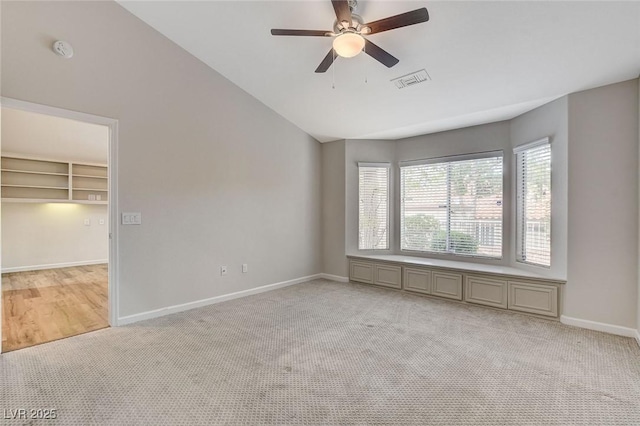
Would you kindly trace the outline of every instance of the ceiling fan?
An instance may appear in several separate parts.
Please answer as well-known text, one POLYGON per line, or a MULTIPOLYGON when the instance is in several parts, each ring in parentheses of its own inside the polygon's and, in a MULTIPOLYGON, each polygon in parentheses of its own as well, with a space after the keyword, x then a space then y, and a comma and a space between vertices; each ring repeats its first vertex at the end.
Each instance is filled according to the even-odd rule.
POLYGON ((390 68, 397 64, 399 60, 381 48, 364 37, 365 36, 428 21, 429 17, 427 9, 423 8, 364 24, 364 20, 358 15, 352 12, 357 8, 357 0, 331 0, 337 19, 333 26, 333 31, 285 29, 272 29, 271 34, 277 36, 308 36, 333 37, 333 47, 326 56, 315 71, 317 73, 323 73, 327 71, 335 59, 335 55, 347 58, 355 56, 363 51, 381 63, 390 68))

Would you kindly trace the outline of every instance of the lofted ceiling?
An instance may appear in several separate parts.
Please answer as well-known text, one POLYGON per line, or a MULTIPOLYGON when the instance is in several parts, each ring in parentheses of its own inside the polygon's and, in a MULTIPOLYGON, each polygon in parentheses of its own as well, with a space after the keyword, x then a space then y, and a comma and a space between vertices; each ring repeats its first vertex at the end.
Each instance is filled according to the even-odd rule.
POLYGON ((119 1, 122 6, 303 130, 322 142, 340 139, 394 139, 509 119, 568 93, 638 77, 640 73, 640 2, 473 1, 469 2, 382 1, 360 0, 356 11, 367 22, 426 6, 430 15, 429 22, 369 36, 370 40, 401 60, 390 70, 363 53, 352 59, 339 58, 325 75, 313 73, 331 47, 331 39, 322 37, 275 37, 270 35, 270 28, 331 30, 335 17, 331 1, 119 1), (421 69, 426 69, 432 80, 399 90, 390 80, 421 69))

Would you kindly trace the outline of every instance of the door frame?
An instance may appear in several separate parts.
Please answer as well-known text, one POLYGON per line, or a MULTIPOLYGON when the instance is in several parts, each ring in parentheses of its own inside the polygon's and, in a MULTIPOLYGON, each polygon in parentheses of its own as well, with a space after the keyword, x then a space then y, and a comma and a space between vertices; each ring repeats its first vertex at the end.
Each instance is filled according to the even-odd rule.
MULTIPOLYGON (((108 314, 109 324, 112 328, 118 325, 119 311, 119 281, 118 266, 119 262, 118 251, 118 171, 117 163, 118 153, 118 120, 111 118, 84 113, 5 97, 0 97, 0 106, 15 109, 89 123, 107 126, 109 130, 108 171, 108 183, 109 199, 108 203, 109 241, 108 278, 108 314)), ((2 314, 2 303, 0 303, 0 319, 2 314)), ((2 335, 2 330, 0 326, 0 343, 2 335)), ((2 257, 0 248, 0 266, 2 257)), ((3 351, 0 344, 0 353, 3 351)), ((0 290, 0 302, 2 296, 0 290)))

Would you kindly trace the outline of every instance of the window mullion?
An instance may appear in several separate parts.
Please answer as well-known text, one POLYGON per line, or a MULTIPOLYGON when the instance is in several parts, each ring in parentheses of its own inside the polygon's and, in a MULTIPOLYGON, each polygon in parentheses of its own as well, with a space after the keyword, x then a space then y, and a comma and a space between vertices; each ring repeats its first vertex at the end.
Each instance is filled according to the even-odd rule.
POLYGON ((447 164, 446 181, 446 207, 446 247, 445 252, 451 252, 451 242, 450 238, 451 234, 451 163, 447 164))

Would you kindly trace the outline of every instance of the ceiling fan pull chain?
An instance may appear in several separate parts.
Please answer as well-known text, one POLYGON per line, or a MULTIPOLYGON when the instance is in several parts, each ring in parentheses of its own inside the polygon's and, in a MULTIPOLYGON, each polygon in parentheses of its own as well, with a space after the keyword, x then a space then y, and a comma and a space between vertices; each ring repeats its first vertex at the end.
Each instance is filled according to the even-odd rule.
MULTIPOLYGON (((368 75, 367 77, 368 71, 368 64, 367 66, 365 62, 365 79, 364 81, 366 85, 368 82, 368 75)), ((363 51, 366 55, 366 43, 363 47, 363 51)))
POLYGON ((335 89, 335 67, 336 69, 335 60, 335 49, 332 49, 333 61, 334 65, 332 68, 332 89, 335 89))

